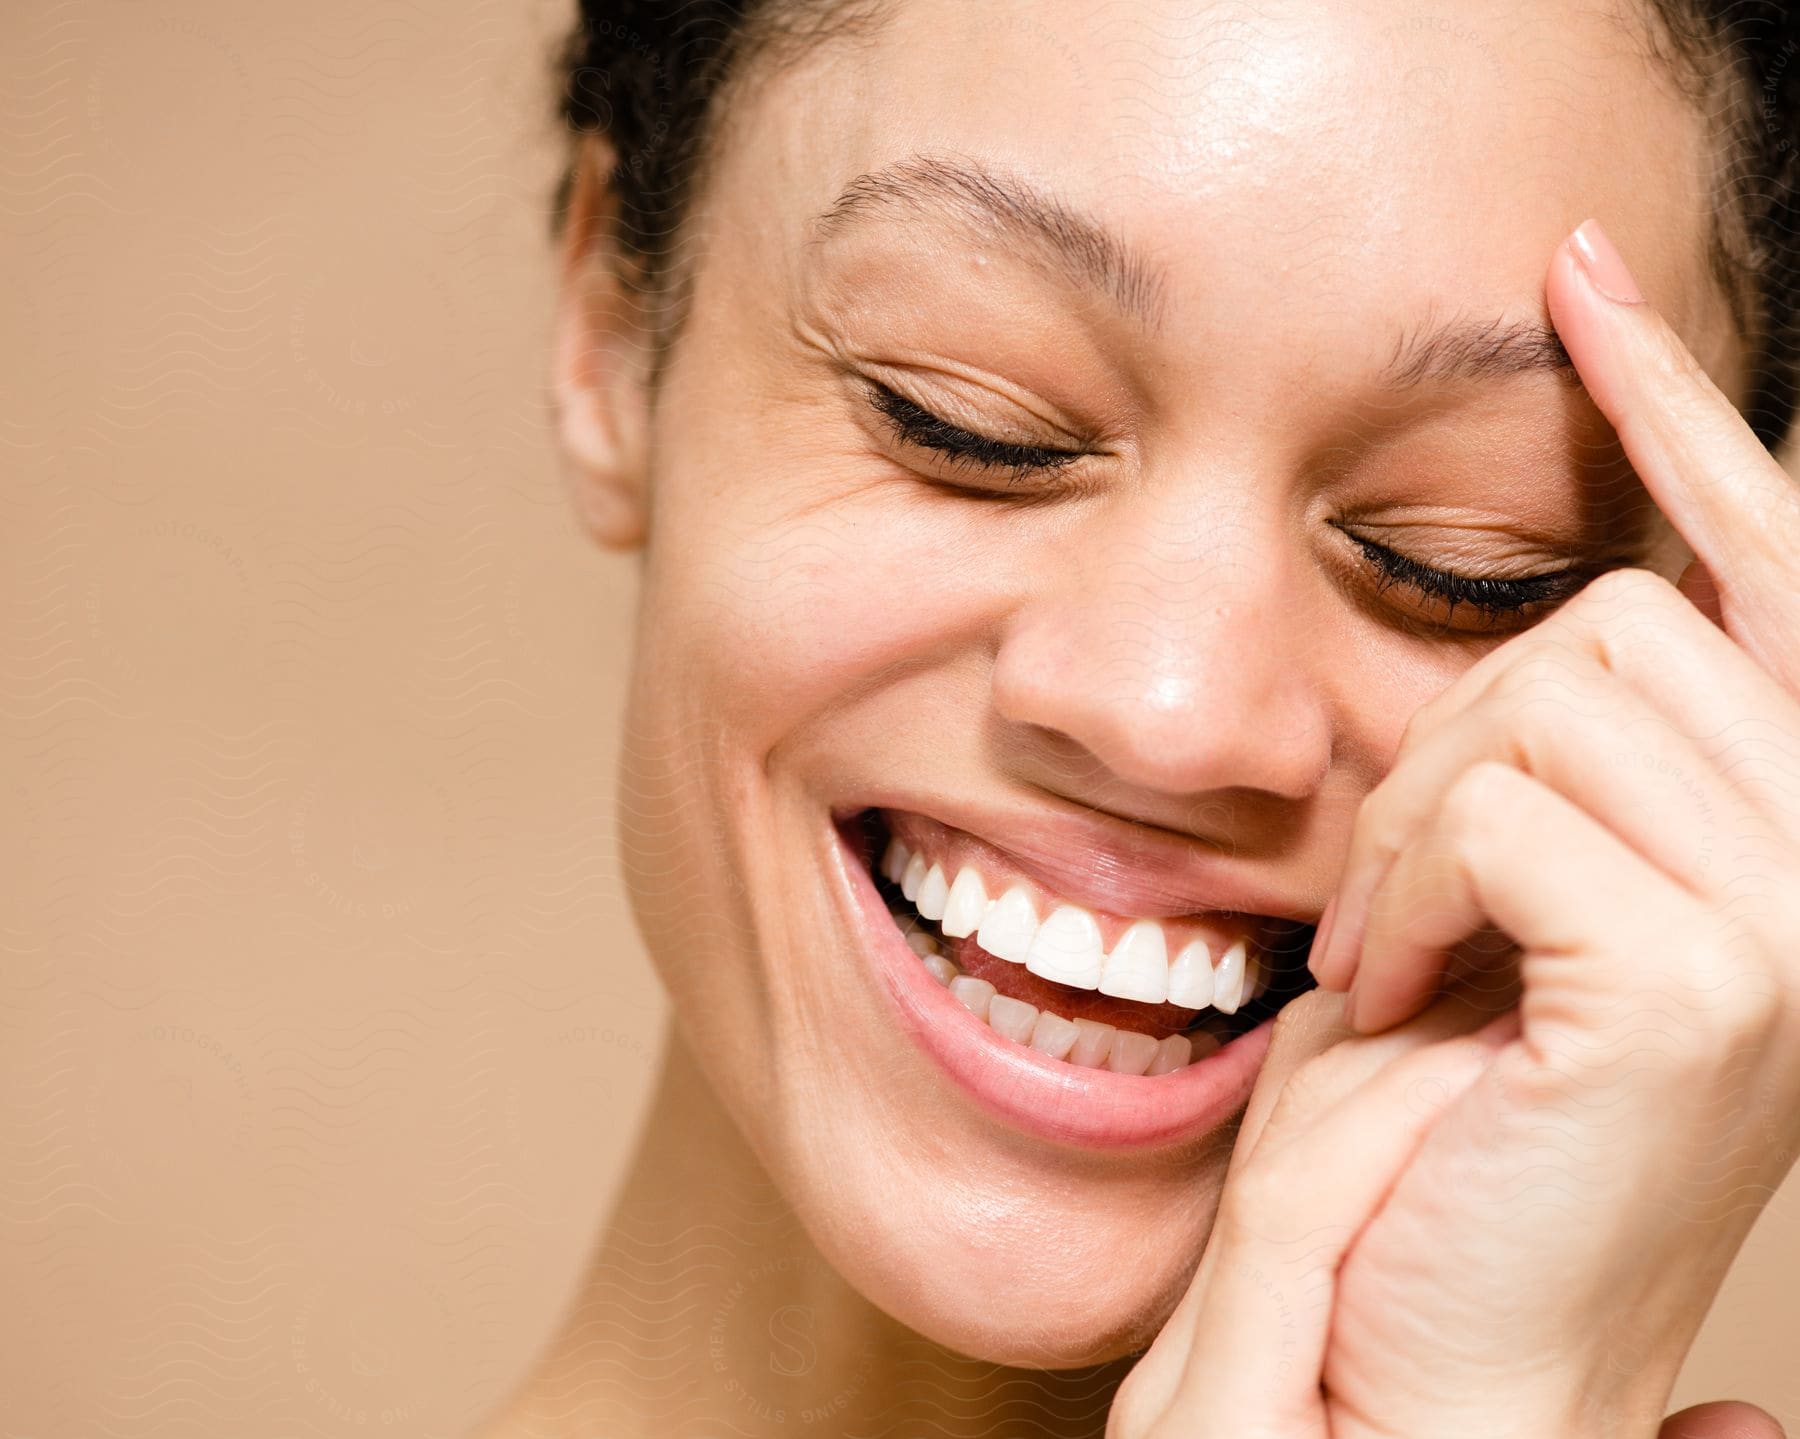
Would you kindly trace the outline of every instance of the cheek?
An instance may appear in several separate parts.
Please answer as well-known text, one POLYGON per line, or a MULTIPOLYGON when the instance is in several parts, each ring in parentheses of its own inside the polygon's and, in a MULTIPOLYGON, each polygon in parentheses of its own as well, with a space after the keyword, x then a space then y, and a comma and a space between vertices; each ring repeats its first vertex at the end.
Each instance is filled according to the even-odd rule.
MULTIPOLYGON (((954 668, 957 722, 977 723, 982 699, 965 688, 1015 616, 1069 583, 1083 592, 1071 613, 1088 611, 1105 597, 1071 580, 1092 543, 1091 525, 1057 510, 1006 509, 939 491, 876 457, 848 449, 843 426, 815 413, 777 408, 714 413, 687 448, 672 443, 660 474, 641 602, 635 729, 683 752, 666 756, 691 775, 702 736, 711 759, 753 764, 779 746, 809 748, 829 723, 836 735, 886 733, 923 713, 913 682, 954 668)), ((1288 651, 1281 662, 1304 670, 1334 716, 1337 782, 1373 783, 1388 770, 1410 714, 1492 647, 1428 641, 1382 629, 1322 578, 1289 598, 1307 609, 1303 624, 1283 623, 1246 606, 1252 640, 1288 651)), ((1138 620, 1145 596, 1134 590, 1123 599, 1138 620)))
MULTIPOLYGON (((693 506, 684 527, 656 541, 646 580, 643 640, 662 649, 665 666, 679 666, 692 699, 730 706, 731 726, 765 745, 781 739, 784 729, 824 710, 841 708, 882 681, 950 658, 975 643, 1006 607, 1005 567, 953 556, 958 519, 945 502, 920 493, 904 479, 885 477, 876 485, 841 484, 832 499, 788 507, 749 504, 693 506)), ((776 475, 753 479, 769 495, 785 482, 776 475)))
POLYGON ((1481 658, 1506 642, 1505 638, 1466 647, 1430 645, 1396 638, 1384 663, 1362 669, 1355 687, 1344 692, 1345 729, 1355 736, 1355 753, 1367 787, 1371 787, 1391 771, 1408 722, 1419 708, 1442 693, 1481 658))

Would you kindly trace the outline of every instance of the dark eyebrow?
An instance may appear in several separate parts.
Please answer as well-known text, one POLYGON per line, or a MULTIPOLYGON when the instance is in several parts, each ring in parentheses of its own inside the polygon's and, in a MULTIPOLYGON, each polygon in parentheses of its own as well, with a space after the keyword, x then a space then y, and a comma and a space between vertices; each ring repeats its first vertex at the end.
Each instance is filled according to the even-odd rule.
MULTIPOLYGON (((1077 283, 1107 295, 1120 310, 1153 330, 1160 322, 1165 304, 1166 274, 1094 217, 1074 209, 1021 176, 970 157, 917 154, 855 177, 809 226, 815 244, 854 227, 858 221, 891 210, 914 214, 933 211, 979 234, 1000 237, 1032 249, 1077 283)), ((1579 383, 1565 347, 1550 326, 1530 321, 1456 319, 1402 331, 1381 377, 1388 389, 1408 389, 1434 382, 1496 378, 1536 371, 1565 372, 1579 383)))
POLYGON ((811 220, 812 237, 819 242, 850 228, 857 219, 892 208, 913 213, 933 210, 982 235, 996 235, 1033 250, 1077 283, 1108 296, 1120 311, 1154 330, 1161 319, 1165 282, 1161 270, 1132 249, 1097 219, 1073 209, 1018 175, 968 157, 915 155, 853 178, 829 207, 811 220))
POLYGON ((1397 340, 1382 379, 1389 389, 1407 389, 1433 382, 1498 378, 1537 371, 1566 372, 1566 377, 1578 385, 1580 379, 1564 346, 1552 327, 1535 321, 1471 320, 1461 318, 1405 330, 1397 340))

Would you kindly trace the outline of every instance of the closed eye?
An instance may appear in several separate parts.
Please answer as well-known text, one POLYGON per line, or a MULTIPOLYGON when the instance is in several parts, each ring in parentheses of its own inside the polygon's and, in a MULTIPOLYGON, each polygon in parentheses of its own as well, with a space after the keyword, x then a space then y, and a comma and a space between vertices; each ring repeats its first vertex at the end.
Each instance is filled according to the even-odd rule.
POLYGON ((983 435, 955 425, 878 382, 865 380, 869 402, 899 442, 929 451, 956 467, 1003 474, 1012 482, 1060 470, 1082 458, 1086 452, 1025 444, 983 435))
MULTIPOLYGON (((1398 584, 1420 598, 1449 605, 1443 621, 1447 627, 1458 606, 1467 606, 1492 622, 1564 602, 1591 581, 1600 570, 1591 565, 1577 565, 1546 574, 1515 577, 1473 575, 1431 566, 1347 530, 1343 532, 1353 540, 1380 577, 1379 591, 1398 584)), ((1006 441, 959 426, 876 381, 865 380, 868 401, 899 443, 928 451, 951 466, 1004 475, 1010 483, 1063 470, 1089 452, 1006 441)))
POLYGON ((1383 578, 1382 590, 1396 583, 1425 598, 1445 602, 1451 607, 1445 618, 1446 625, 1458 605, 1467 605, 1492 620, 1564 602, 1591 581, 1600 570, 1591 565, 1577 565, 1546 574, 1519 577, 1477 576, 1433 567, 1346 530, 1344 531, 1383 578))

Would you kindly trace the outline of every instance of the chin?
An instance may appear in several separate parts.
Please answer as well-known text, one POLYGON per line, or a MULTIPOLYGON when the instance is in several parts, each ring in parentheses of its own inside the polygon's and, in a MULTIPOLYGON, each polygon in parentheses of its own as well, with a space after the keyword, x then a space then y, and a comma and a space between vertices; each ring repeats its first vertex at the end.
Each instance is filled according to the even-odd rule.
POLYGON ((912 1331, 955 1352, 990 1363, 1056 1371, 1096 1365, 1138 1352, 1149 1344, 1186 1290, 1204 1243, 1222 1164, 1211 1175, 1196 1175, 1187 1195, 1134 1195, 1099 1184, 1092 1202, 1071 1213, 1067 1196, 1007 1197, 964 1184, 951 1194, 922 1192, 917 1183, 899 1222, 881 1194, 867 1194, 857 1213, 824 1216, 813 1226, 815 1242, 844 1279, 875 1305, 912 1331), (1110 1200, 1143 1207, 1126 1222, 1086 1212, 1110 1200), (1195 1191, 1209 1196, 1204 1214, 1193 1211, 1195 1191))

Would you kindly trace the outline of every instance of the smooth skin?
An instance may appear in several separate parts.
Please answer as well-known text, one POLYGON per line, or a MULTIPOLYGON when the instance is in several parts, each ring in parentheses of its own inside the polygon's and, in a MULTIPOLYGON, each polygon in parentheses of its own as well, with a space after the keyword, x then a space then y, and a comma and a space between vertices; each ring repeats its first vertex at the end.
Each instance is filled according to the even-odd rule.
MULTIPOLYGON (((677 248, 692 281, 686 323, 652 387, 656 309, 620 282, 603 144, 583 153, 567 233, 554 374, 560 434, 580 515, 605 544, 641 555, 641 586, 621 777, 619 861, 675 1018, 649 1128, 567 1323, 514 1408, 508 1434, 791 1435, 798 1415, 825 1412, 809 1432, 1096 1433, 1133 1364, 1115 1424, 1247 1424, 1265 1410, 1174 1404, 1196 1310, 1243 1341, 1281 1322, 1250 1296, 1213 1295, 1222 1244, 1336 1226, 1344 1255, 1340 1318, 1399 1294, 1423 1312, 1521 1279, 1470 1235, 1519 1203, 1503 1185, 1485 1210, 1441 1214, 1391 1173, 1427 1176, 1486 1085, 1451 1103, 1470 1046, 1404 1015, 1431 982, 1364 949, 1377 1037, 1349 1039, 1326 992, 1284 1016, 1245 1128, 1132 1154, 1081 1152, 1008 1129, 966 1099, 896 1025, 841 879, 831 808, 881 788, 924 814, 953 799, 1156 831, 1192 847, 1213 889, 1256 892, 1251 911, 1311 925, 1337 890, 1365 802, 1414 751, 1407 720, 1496 655, 1609 619, 1618 645, 1663 635, 1674 583, 1704 543, 1729 623, 1768 606, 1676 490, 1637 476, 1614 431, 1610 369, 1545 267, 1585 216, 1600 216, 1670 326, 1730 401, 1747 397, 1747 349, 1705 260, 1712 213, 1706 121, 1644 49, 1636 0, 1254 0, 892 0, 879 28, 813 44, 738 88, 677 248), (870 208, 823 240, 815 222, 855 179, 923 155, 979 160, 1094 218, 1161 276, 1148 324, 1024 244, 920 202, 870 208), (1487 627, 1375 575, 1349 531, 1429 565, 1482 575, 1541 575, 1579 560, 1624 570, 1551 613, 1487 627), (903 441, 865 401, 872 378, 971 431, 1083 453, 1056 478, 981 475, 903 441), (1444 323, 1544 325, 1555 318, 1588 386, 1540 366, 1439 375, 1418 343, 1444 323), (1361 1184, 1282 1184, 1227 1165, 1285 1093, 1274 1137, 1314 1135, 1361 1184), (1410 1046, 1443 1064, 1390 1132, 1369 1126, 1393 1099, 1350 1092, 1410 1046), (1375 1262, 1391 1246, 1429 1272, 1375 1262), (796 1342, 772 1369, 772 1333, 796 1342)), ((1493 1358, 1539 1418, 1560 1424, 1588 1360, 1580 1283, 1498 1336, 1485 1306, 1419 1341, 1493 1358)), ((1479 1436, 1491 1390, 1369 1398, 1394 1367, 1370 1325, 1314 1355, 1348 1421, 1479 1436)), ((1459 956, 1481 1003, 1430 1022, 1471 1033, 1506 1007, 1498 943, 1480 935, 1459 956)), ((1611 828, 1686 795, 1653 765, 1619 787, 1611 828)), ((1655 1319, 1670 1349, 1705 1307, 1711 1252, 1655 1319)), ((1591 1215, 1627 1242, 1653 1217, 1602 1189, 1591 1215)), ((1574 1276, 1544 1215, 1546 1255, 1524 1257, 1548 1289, 1574 1276)), ((1644 752, 1719 733, 1703 724, 1627 733, 1644 752)), ((1731 809, 1714 808, 1713 874, 1731 881, 1731 809)), ((1656 1424, 1658 1395, 1632 1391, 1619 1421, 1656 1424)), ((1433 884, 1381 898, 1370 935, 1402 900, 1456 892, 1433 884)), ((1724 672, 1716 662, 1675 687, 1698 704, 1724 672)), ((1579 1176, 1598 1155, 1575 1135, 1562 1159, 1579 1176)))
MULTIPOLYGON (((1637 289, 1602 229, 1590 222, 1555 254, 1545 291, 1560 334, 1644 479, 1700 556, 1676 587, 1647 570, 1616 570, 1541 625, 1492 652, 1412 719, 1395 766, 1360 809, 1344 881, 1310 960, 1327 992, 1296 1005, 1262 1079, 1197 1283, 1121 1391, 1109 1435, 1308 1439, 1652 1435, 1690 1343, 1749 1228, 1792 1165, 1800 1125, 1800 805, 1795 787, 1800 744, 1800 492, 1637 289), (1461 943, 1486 932, 1512 943, 1473 952, 1461 943), (1334 1025, 1331 989, 1350 996, 1334 1025)), ((1661 1435, 1760 1438, 1783 1430, 1755 1406, 1715 1403, 1670 1417, 1661 1435)))

